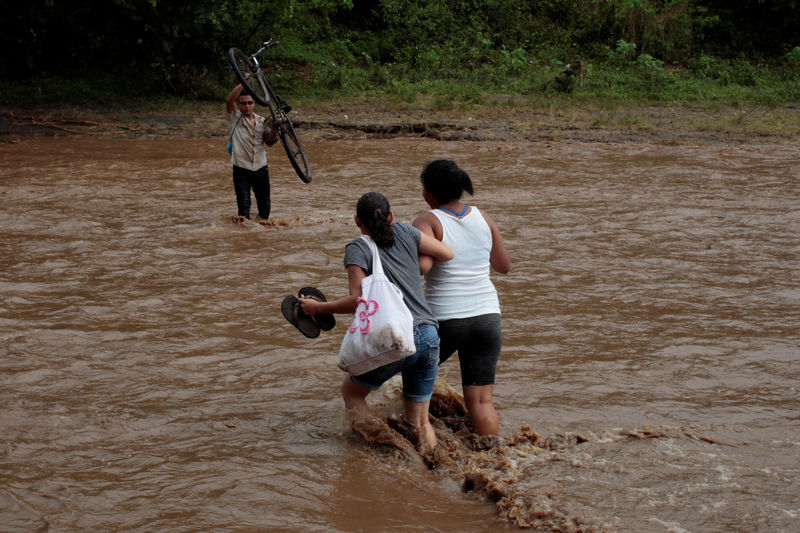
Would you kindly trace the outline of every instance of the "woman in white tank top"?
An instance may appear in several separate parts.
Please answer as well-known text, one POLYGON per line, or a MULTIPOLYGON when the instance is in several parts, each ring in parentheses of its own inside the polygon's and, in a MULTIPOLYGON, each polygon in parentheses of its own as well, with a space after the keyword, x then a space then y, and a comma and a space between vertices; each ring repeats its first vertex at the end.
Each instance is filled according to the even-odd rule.
POLYGON ((486 213, 461 202, 464 191, 473 194, 472 180, 455 162, 448 160, 436 160, 426 165, 422 171, 423 197, 432 210, 418 217, 413 224, 424 233, 435 237, 453 250, 454 258, 446 263, 434 263, 433 259, 420 257, 420 267, 425 276, 425 296, 439 324, 440 344, 440 364, 457 351, 461 370, 463 392, 472 431, 480 435, 498 435, 499 424, 492 398, 496 366, 502 342, 499 299, 490 278, 491 270, 504 274, 510 271, 511 259, 496 224, 486 213))

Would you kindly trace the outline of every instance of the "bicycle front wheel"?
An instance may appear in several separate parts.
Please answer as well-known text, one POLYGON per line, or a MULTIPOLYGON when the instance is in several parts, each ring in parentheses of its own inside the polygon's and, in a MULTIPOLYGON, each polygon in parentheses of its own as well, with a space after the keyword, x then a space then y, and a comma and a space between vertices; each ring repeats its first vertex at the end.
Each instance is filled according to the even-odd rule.
POLYGON ((270 95, 260 69, 254 62, 253 59, 245 54, 237 48, 229 48, 229 55, 230 62, 236 76, 246 92, 250 94, 259 105, 270 107, 270 95))

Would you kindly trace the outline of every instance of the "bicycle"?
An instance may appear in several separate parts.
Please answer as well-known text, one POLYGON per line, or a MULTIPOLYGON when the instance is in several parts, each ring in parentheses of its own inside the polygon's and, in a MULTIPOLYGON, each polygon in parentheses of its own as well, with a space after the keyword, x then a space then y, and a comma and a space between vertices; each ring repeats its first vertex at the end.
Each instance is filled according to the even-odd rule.
POLYGON ((288 114, 291 108, 273 89, 262 72, 257 56, 267 49, 280 44, 271 40, 262 43, 261 49, 252 54, 248 55, 237 48, 230 48, 228 52, 231 66, 237 78, 244 88, 253 98, 259 104, 269 109, 272 123, 279 125, 279 138, 295 171, 303 182, 309 183, 312 178, 309 163, 288 114))

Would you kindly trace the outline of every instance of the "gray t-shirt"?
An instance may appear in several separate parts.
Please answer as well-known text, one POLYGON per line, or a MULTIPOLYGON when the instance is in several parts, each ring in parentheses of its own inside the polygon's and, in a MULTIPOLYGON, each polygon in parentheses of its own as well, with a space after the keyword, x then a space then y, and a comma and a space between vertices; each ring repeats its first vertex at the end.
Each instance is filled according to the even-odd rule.
MULTIPOLYGON (((388 279, 401 290, 404 300, 414 319, 414 325, 428 323, 438 327, 438 323, 425 299, 419 267, 419 246, 421 239, 421 234, 418 229, 404 223, 393 223, 391 227, 395 235, 395 244, 389 248, 379 248, 380 257, 384 271, 388 279)), ((361 267, 368 275, 372 275, 372 255, 366 242, 359 238, 352 241, 346 245, 344 261, 345 268, 349 265, 355 265, 361 267)))

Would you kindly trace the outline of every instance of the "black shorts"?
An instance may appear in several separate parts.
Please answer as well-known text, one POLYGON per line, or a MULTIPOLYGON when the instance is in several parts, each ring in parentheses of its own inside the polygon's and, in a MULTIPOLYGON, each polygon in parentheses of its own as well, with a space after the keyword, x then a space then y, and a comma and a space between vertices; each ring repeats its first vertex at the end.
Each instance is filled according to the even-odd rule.
POLYGON ((472 317, 439 321, 440 349, 440 364, 447 360, 457 350, 461 369, 462 386, 480 386, 494 384, 496 367, 502 346, 501 315, 496 313, 472 317))

